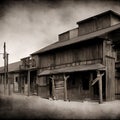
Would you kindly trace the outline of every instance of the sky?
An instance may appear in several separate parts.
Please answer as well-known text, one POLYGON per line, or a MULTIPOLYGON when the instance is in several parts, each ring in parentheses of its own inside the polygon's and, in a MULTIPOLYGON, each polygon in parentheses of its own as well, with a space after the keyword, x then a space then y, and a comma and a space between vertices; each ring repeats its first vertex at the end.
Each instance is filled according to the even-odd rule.
MULTIPOLYGON (((120 1, 118 0, 2 0, 4 1, 0 1, 0 53, 3 53, 3 45, 6 41, 7 53, 9 53, 9 63, 17 62, 18 61, 22 58, 29 56, 32 53, 44 47, 57 41, 58 41, 58 35, 66 31, 77 27, 77 26, 76 22, 80 21, 84 19, 95 15, 108 10, 113 10, 116 12, 120 13, 120 1)), ((0 66, 3 66, 3 56, 4 55, 0 54, 0 66)))

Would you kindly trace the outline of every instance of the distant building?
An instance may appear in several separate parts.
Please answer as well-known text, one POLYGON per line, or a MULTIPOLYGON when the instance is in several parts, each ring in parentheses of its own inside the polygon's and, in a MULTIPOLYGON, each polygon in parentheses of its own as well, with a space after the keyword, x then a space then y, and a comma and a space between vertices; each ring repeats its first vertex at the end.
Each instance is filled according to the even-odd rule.
MULTIPOLYGON (((20 78, 19 74, 20 70, 19 72, 19 67, 21 63, 21 61, 20 61, 13 63, 9 64, 8 69, 8 80, 9 80, 11 85, 10 86, 11 90, 10 88, 10 93, 17 92, 21 91, 18 89, 20 89, 19 84, 19 78, 20 78)), ((5 83, 4 78, 4 67, 0 67, 0 85, 1 85, 0 89, 0 93, 4 93, 4 86, 5 88, 4 83, 5 83)), ((7 83, 6 88, 6 93, 8 93, 8 81, 6 81, 6 85, 7 83)))
POLYGON ((119 99, 120 97, 120 51, 119 47, 120 43, 119 38, 120 40, 120 15, 110 10, 105 12, 89 18, 81 21, 77 22, 78 26, 77 28, 70 30, 59 35, 59 41, 31 54, 30 57, 25 58, 21 59, 20 72, 19 70, 20 80, 19 85, 23 85, 28 84, 28 95, 34 94, 46 98, 52 97, 53 99, 76 100, 99 100, 97 99, 104 100, 114 100, 115 98, 119 99))

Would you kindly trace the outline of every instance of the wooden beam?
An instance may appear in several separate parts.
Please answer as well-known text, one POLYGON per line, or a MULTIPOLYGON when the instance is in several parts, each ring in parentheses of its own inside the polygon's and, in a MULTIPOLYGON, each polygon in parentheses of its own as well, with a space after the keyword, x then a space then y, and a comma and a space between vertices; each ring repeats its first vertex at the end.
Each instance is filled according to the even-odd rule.
POLYGON ((92 86, 99 80, 98 76, 97 78, 93 80, 92 85, 92 86))
POLYGON ((100 78, 98 77, 102 76, 101 77, 105 74, 103 73, 104 74, 100 74, 100 76, 98 75, 97 74, 97 78, 93 80, 92 85, 94 85, 100 78))
POLYGON ((28 96, 30 96, 30 71, 28 69, 28 96))
POLYGON ((93 77, 93 73, 90 73, 90 79, 89 84, 90 94, 91 100, 93 97, 93 89, 92 85, 93 77))
POLYGON ((103 98, 102 95, 103 97, 102 92, 102 76, 105 74, 100 75, 100 71, 97 71, 97 76, 99 80, 99 91, 100 103, 104 102, 103 101, 103 98))
POLYGON ((65 76, 65 73, 64 75, 64 100, 67 101, 67 80, 69 77, 70 76, 65 76))

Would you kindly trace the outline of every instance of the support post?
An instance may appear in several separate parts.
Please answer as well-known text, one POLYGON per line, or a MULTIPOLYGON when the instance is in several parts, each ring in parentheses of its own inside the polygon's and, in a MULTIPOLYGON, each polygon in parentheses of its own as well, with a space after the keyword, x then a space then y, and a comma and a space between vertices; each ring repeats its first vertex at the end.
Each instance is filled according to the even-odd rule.
POLYGON ((8 87, 8 95, 12 94, 10 92, 10 79, 8 79, 8 55, 10 54, 7 54, 7 59, 6 57, 7 61, 7 66, 6 64, 7 68, 7 75, 8 87))
POLYGON ((28 96, 30 96, 30 71, 28 69, 28 96))
POLYGON ((100 103, 104 102, 103 101, 102 92, 102 75, 100 75, 100 71, 97 71, 97 76, 99 79, 99 91, 100 103))
POLYGON ((6 93, 6 80, 7 76, 6 71, 7 71, 6 66, 6 43, 4 41, 4 58, 3 56, 4 60, 4 96, 6 93))
POLYGON ((67 80, 69 77, 70 76, 65 76, 65 73, 64 75, 64 100, 67 101, 67 80))

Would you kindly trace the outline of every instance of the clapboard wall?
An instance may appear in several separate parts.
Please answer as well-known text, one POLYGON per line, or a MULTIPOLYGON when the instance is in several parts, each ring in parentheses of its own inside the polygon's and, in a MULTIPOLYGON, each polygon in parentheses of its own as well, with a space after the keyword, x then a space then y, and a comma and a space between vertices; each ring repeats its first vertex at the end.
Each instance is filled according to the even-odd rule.
POLYGON ((65 64, 72 63, 80 61, 91 61, 92 64, 92 61, 96 60, 100 59, 98 60, 102 59, 103 55, 102 52, 103 54, 103 48, 102 50, 103 43, 102 43, 103 41, 98 39, 94 39, 94 40, 81 43, 76 44, 69 46, 59 49, 45 53, 39 56, 39 62, 40 66, 38 67, 43 68, 53 66, 65 64))

